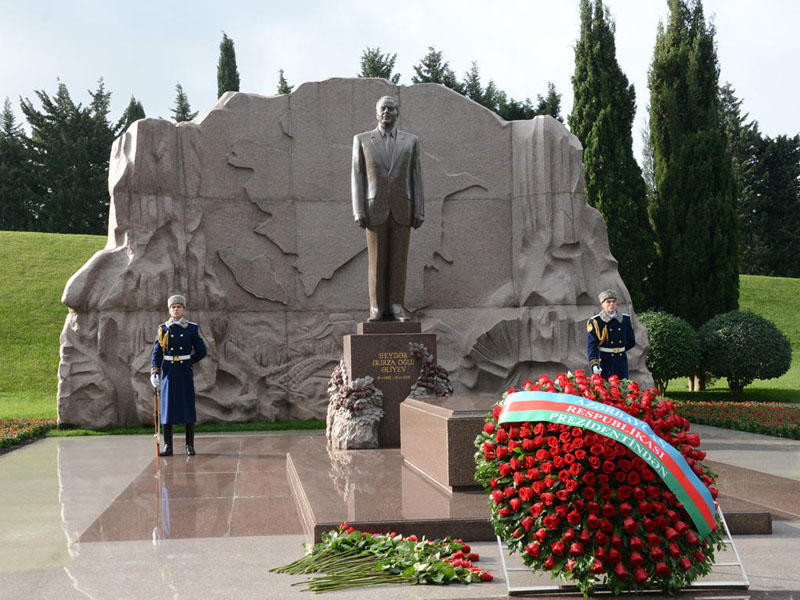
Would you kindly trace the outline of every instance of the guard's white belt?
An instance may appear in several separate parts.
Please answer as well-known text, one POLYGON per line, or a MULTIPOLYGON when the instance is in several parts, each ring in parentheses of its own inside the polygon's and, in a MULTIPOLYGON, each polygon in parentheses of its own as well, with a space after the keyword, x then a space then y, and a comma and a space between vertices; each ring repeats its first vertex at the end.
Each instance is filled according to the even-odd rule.
POLYGON ((191 355, 170 356, 166 355, 162 357, 164 361, 171 362, 182 361, 191 359, 191 355))
POLYGON ((625 353, 626 351, 624 347, 609 348, 605 347, 601 347, 598 349, 602 352, 617 354, 625 353))

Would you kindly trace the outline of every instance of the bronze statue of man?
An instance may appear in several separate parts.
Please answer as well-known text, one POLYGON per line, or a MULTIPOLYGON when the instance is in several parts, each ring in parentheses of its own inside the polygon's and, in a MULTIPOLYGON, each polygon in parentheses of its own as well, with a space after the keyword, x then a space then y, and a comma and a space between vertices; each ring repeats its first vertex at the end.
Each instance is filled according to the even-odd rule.
POLYGON ((392 96, 383 96, 376 104, 377 128, 354 136, 353 145, 351 190, 353 213, 356 224, 366 229, 369 266, 368 275, 370 306, 369 321, 390 320, 409 321, 411 316, 403 305, 404 301, 408 247, 411 227, 418 228, 424 220, 424 204, 422 186, 420 146, 418 136, 398 130, 396 126, 399 112, 399 100, 392 96))

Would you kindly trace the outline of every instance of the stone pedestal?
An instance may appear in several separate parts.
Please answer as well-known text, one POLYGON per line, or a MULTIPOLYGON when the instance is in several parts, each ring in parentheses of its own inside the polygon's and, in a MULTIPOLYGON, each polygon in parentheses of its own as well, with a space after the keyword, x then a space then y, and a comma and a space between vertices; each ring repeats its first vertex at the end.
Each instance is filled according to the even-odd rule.
POLYGON ((486 415, 497 401, 497 396, 450 396, 443 398, 415 399, 409 397, 400 405, 401 453, 408 464, 450 492, 478 487, 475 481, 474 440, 481 431, 486 415))
POLYGON ((400 404, 408 395, 420 372, 421 364, 409 351, 409 342, 424 344, 429 352, 436 358, 436 334, 422 334, 420 322, 367 322, 358 324, 357 334, 345 335, 343 339, 344 357, 348 375, 351 381, 366 376, 371 376, 383 394, 383 405, 384 415, 379 427, 379 447, 395 448, 400 446, 400 404))

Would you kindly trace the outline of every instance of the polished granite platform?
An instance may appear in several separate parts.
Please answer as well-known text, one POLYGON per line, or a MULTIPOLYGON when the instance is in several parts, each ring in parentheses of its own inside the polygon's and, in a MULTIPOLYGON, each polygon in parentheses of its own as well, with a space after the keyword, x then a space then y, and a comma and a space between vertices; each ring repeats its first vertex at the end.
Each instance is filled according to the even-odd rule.
MULTIPOLYGON (((342 516, 355 521, 376 522, 391 518, 411 523, 440 522, 486 504, 481 493, 460 505, 416 473, 404 467, 398 450, 359 452, 349 457, 327 452, 322 436, 305 434, 198 435, 196 457, 177 456, 155 460, 151 437, 131 436, 43 439, 0 457, 0 598, 299 598, 311 596, 290 585, 301 578, 269 573, 269 569, 302 556, 305 539, 301 507, 292 490, 291 469, 303 476, 317 512, 333 524, 342 516)), ((698 428, 715 469, 719 472, 723 506, 770 510, 773 517, 773 535, 734 536, 752 585, 747 595, 760 598, 798 598, 800 542, 800 442, 710 428, 698 428)), ((494 583, 453 588, 391 586, 324 595, 336 598, 505 598, 497 547, 489 541, 472 544, 482 554, 482 565, 496 574, 494 583)))

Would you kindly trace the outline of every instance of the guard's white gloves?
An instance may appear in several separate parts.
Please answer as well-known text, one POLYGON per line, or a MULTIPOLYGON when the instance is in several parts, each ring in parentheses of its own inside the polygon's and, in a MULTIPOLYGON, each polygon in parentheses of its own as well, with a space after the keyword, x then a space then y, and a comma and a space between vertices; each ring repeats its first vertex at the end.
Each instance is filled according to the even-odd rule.
POLYGON ((602 372, 602 367, 599 365, 594 365, 592 368, 592 372, 595 374, 601 374, 602 372))
POLYGON ((160 386, 160 377, 158 372, 155 371, 151 373, 150 378, 151 383, 154 388, 154 389, 158 389, 160 386))

